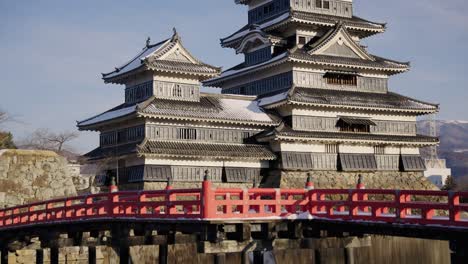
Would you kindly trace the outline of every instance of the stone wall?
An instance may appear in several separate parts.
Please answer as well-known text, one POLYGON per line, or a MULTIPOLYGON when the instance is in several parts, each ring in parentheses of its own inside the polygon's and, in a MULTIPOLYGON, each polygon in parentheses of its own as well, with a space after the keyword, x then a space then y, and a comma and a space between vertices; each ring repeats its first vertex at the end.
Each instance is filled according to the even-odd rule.
POLYGON ((67 160, 53 152, 49 151, 25 150, 0 150, 0 208, 13 206, 36 201, 41 201, 59 197, 73 196, 77 193, 70 175, 67 160))
MULTIPOLYGON (((359 175, 362 175, 363 182, 366 188, 371 189, 398 189, 402 190, 406 189, 419 190, 438 190, 436 186, 434 185, 424 177, 423 172, 399 172, 389 171, 356 173, 350 172, 324 171, 311 171, 312 180, 316 188, 329 188, 344 189, 355 188, 359 175)), ((303 188, 306 182, 308 172, 298 171, 273 171, 262 185, 262 187, 303 188)))

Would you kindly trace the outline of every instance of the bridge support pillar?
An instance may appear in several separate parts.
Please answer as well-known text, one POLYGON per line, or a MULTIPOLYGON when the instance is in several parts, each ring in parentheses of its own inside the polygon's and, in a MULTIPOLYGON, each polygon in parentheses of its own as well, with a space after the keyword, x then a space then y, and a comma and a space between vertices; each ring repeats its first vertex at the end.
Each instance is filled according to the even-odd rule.
POLYGON ((451 264, 463 264, 467 263, 468 255, 468 241, 450 241, 451 259, 451 264))
POLYGON ((0 264, 8 264, 8 256, 9 252, 7 247, 2 247, 4 248, 1 248, 0 264))
POLYGON ((224 253, 220 253, 213 256, 215 257, 214 260, 215 264, 225 264, 226 262, 226 254, 224 253))
POLYGON ((53 264, 59 264, 59 248, 57 247, 51 247, 50 250, 50 263, 53 264))
POLYGON ((167 264, 168 262, 168 248, 167 244, 161 244, 163 245, 159 245, 159 264, 167 264))
POLYGON ((88 263, 91 264, 96 264, 96 247, 92 246, 89 246, 88 249, 88 263))
POLYGON ((44 262, 44 251, 41 247, 40 249, 36 249, 36 264, 43 264, 44 262))
POLYGON ((121 246, 119 249, 119 263, 122 264, 128 264, 129 262, 129 247, 127 246, 121 246))
POLYGON ((346 264, 355 264, 354 253, 354 248, 352 247, 346 247, 345 250, 345 256, 346 264))
POLYGON ((258 251, 253 251, 253 264, 263 264, 264 262, 264 251, 260 251, 260 250, 258 251))

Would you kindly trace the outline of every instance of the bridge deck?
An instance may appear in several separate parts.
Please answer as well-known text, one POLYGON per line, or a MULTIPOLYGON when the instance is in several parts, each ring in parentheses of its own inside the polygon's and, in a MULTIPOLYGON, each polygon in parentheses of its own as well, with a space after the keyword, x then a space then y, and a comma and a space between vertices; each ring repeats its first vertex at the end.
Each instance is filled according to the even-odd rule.
POLYGON ((164 190, 150 191, 106 193, 85 196, 71 197, 29 204, 0 210, 0 232, 3 230, 41 224, 60 223, 68 223, 91 220, 124 219, 214 221, 212 220, 235 221, 261 219, 265 220, 284 219, 319 220, 359 221, 379 223, 430 226, 439 226, 456 229, 468 229, 467 205, 459 200, 468 198, 468 192, 426 191, 417 190, 341 189, 277 189, 255 188, 248 189, 232 188, 213 188, 210 181, 204 181, 202 189, 174 189, 168 188, 164 190))

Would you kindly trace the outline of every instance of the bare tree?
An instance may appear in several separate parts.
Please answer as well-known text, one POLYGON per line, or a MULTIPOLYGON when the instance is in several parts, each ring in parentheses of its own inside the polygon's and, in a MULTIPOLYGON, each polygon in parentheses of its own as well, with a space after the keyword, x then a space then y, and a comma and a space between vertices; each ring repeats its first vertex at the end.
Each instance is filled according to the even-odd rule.
POLYGON ((57 151, 62 151, 65 144, 77 138, 78 137, 78 133, 76 132, 71 132, 67 131, 69 132, 63 132, 56 134, 52 133, 48 139, 49 141, 50 142, 55 145, 57 151))
POLYGON ((78 136, 77 132, 68 132, 68 131, 57 133, 51 132, 50 130, 42 128, 43 129, 38 129, 31 133, 26 139, 21 142, 20 146, 21 148, 36 149, 51 150, 59 152, 63 151, 66 144, 74 139, 76 139, 78 136))
POLYGON ((5 122, 9 119, 9 115, 5 112, 1 110, 0 111, 0 124, 4 123, 5 122))

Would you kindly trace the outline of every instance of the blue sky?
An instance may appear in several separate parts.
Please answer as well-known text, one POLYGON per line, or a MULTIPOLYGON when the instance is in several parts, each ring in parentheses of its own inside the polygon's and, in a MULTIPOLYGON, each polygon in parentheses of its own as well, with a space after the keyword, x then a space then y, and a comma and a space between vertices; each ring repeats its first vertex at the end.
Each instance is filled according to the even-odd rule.
MULTIPOLYGON (((0 102, 0 109, 5 110, 19 121, 7 123, 5 129, 11 130, 18 140, 37 128, 49 128, 54 131, 75 130, 75 121, 84 119, 121 103, 123 99, 123 86, 106 85, 102 82, 100 73, 110 71, 142 49, 149 35, 154 42, 170 36, 174 26, 178 28, 185 46, 197 57, 210 64, 227 68, 241 61, 241 56, 236 56, 233 50, 220 48, 219 38, 227 36, 245 24, 247 19, 246 7, 234 5, 234 0, 198 0, 144 1, 70 0, 16 1, 0 0, 0 102)), ((468 74, 467 70, 468 16, 468 2, 464 0, 355 0, 355 15, 375 21, 388 23, 388 32, 364 40, 371 53, 402 61, 411 61, 412 68, 410 72, 393 77, 390 83, 391 90, 424 100, 441 104, 440 119, 468 119, 468 74)), ((71 144, 79 152, 89 151, 98 144, 98 133, 81 132, 80 137, 71 144)))

